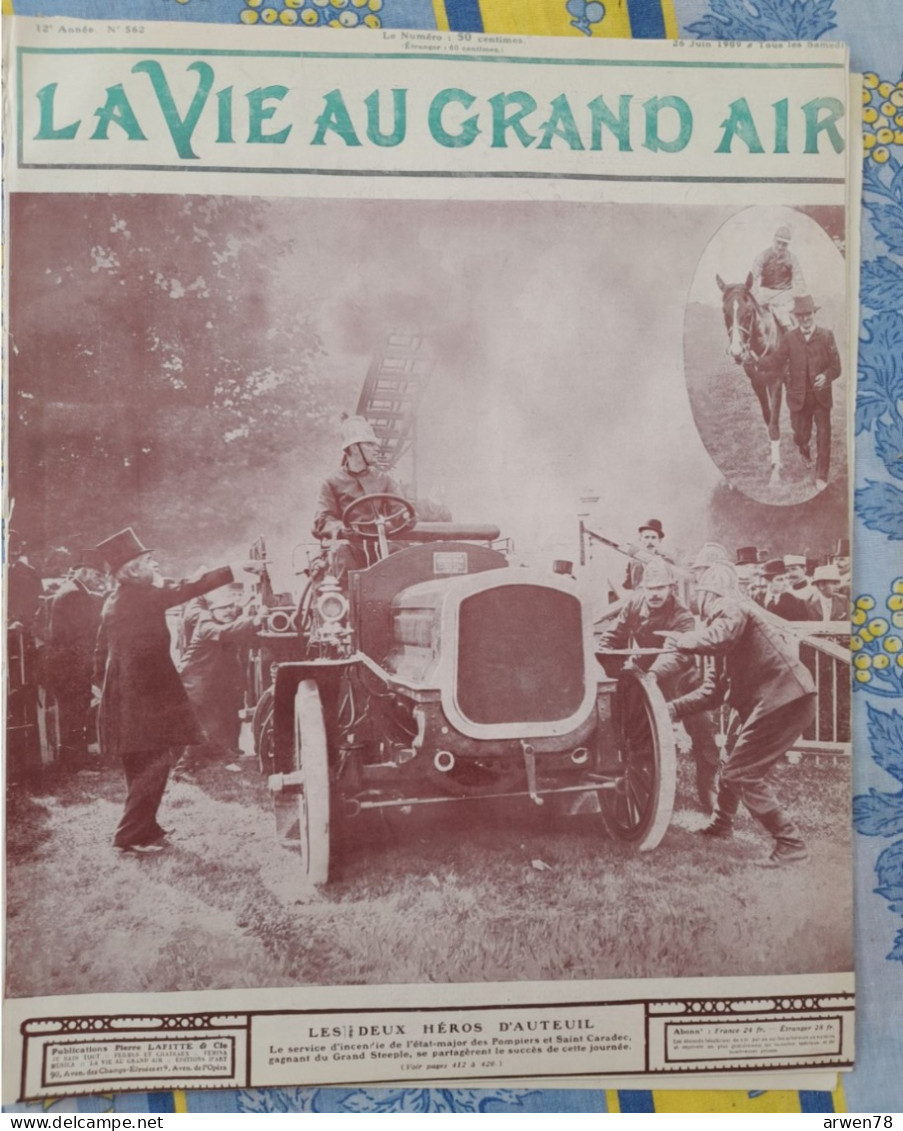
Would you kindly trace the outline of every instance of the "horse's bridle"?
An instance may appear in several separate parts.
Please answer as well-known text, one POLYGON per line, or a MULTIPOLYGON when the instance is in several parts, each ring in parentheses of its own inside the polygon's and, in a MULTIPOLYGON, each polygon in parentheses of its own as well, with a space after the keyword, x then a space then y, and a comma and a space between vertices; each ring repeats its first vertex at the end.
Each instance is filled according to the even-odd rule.
MULTIPOLYGON (((736 314, 731 325, 736 328, 741 340, 741 352, 738 357, 734 357, 730 350, 730 344, 726 351, 736 363, 742 365, 751 359, 759 364, 767 351, 767 346, 758 355, 750 343, 753 336, 756 311, 754 304, 752 318, 749 325, 745 325, 736 314)), ((735 299, 735 306, 739 305, 735 299)))

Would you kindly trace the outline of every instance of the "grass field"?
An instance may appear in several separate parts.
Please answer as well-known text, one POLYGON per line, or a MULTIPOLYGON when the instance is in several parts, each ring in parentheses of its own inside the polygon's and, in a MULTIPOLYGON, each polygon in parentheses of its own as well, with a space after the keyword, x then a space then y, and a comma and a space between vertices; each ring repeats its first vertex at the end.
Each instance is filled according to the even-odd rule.
MULTIPOLYGON (((782 470, 777 481, 771 481, 770 442, 758 400, 744 371, 726 353, 727 340, 720 309, 692 303, 686 313, 684 350, 685 374, 695 423, 708 453, 729 484, 757 501, 773 505, 801 504, 815 495, 814 467, 807 467, 793 443, 789 412, 784 398, 780 416, 782 470)), ((829 481, 846 466, 846 440, 843 390, 841 386, 835 394, 832 415, 832 455, 829 481)), ((814 434, 810 450, 815 454, 814 434)))
POLYGON ((381 820, 359 819, 337 882, 321 892, 304 884, 295 855, 276 843, 266 792, 253 760, 243 759, 239 774, 216 765, 203 768, 196 782, 171 783, 160 814, 163 825, 175 829, 169 850, 155 857, 121 856, 110 845, 125 790, 118 765, 61 779, 49 795, 13 794, 8 810, 7 987, 10 996, 342 983, 415 983, 821 972, 849 970, 852 962, 848 764, 781 766, 780 793, 799 820, 813 855, 807 863, 776 872, 754 866, 770 847, 763 830, 742 816, 734 840, 716 843, 693 832, 705 819, 694 807, 688 766, 681 763, 674 820, 660 847, 648 855, 606 838, 595 816, 564 817, 526 801, 470 803, 381 820))

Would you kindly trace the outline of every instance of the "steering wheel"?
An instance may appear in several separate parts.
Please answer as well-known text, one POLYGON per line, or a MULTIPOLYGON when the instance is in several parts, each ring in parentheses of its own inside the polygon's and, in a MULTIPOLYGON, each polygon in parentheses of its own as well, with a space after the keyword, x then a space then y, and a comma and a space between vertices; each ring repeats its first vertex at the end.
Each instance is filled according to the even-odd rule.
POLYGON ((402 497, 387 493, 372 493, 353 500, 345 509, 342 516, 343 526, 352 533, 365 540, 378 540, 381 533, 388 537, 395 536, 411 528, 416 522, 415 510, 412 504, 402 497))

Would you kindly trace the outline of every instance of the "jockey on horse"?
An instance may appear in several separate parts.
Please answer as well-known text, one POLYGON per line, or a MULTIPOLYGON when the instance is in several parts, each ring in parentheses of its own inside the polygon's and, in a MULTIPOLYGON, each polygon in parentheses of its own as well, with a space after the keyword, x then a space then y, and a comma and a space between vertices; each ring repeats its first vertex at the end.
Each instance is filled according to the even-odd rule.
POLYGON ((783 367, 776 363, 775 356, 784 331, 793 327, 792 310, 794 298, 799 288, 805 289, 805 282, 797 260, 789 251, 790 229, 782 225, 775 233, 773 244, 757 257, 745 283, 727 284, 717 275, 716 280, 722 292, 723 313, 729 338, 728 351, 736 364, 742 364, 759 401, 771 444, 772 478, 777 477, 781 466, 779 421, 782 396, 783 367))
POLYGON ((757 256, 752 269, 753 283, 752 290, 753 296, 759 303, 771 310, 783 330, 791 329, 795 324, 792 315, 793 298, 808 293, 805 280, 798 261, 789 250, 791 232, 789 226, 783 225, 775 233, 772 245, 757 256))

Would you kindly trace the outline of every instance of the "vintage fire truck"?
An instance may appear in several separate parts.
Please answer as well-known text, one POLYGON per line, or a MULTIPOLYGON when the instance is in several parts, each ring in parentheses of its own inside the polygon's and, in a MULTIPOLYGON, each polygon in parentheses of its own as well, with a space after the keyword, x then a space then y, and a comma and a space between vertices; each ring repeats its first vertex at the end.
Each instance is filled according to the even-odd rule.
POLYGON ((675 741, 665 702, 653 677, 631 672, 610 680, 596 660, 589 616, 570 577, 510 566, 504 553, 492 547, 500 532, 495 527, 416 521, 412 506, 399 496, 371 495, 354 501, 342 517, 349 536, 374 547, 372 566, 349 573, 344 586, 331 574, 327 554, 313 561, 298 607, 273 610, 255 663, 264 687, 252 716, 256 750, 272 793, 280 838, 298 852, 304 874, 315 884, 328 883, 337 845, 363 813, 473 799, 528 797, 539 807, 554 797, 597 814, 601 831, 647 850, 658 845, 670 821, 675 789, 675 741))

